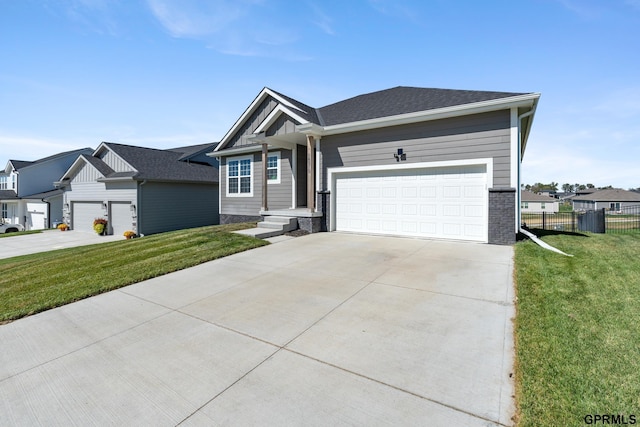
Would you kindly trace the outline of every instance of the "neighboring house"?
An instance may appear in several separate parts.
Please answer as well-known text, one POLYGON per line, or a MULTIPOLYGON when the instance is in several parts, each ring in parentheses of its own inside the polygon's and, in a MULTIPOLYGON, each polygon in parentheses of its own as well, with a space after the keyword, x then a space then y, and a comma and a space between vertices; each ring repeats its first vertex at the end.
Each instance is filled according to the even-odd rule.
POLYGON ((591 194, 580 195, 573 198, 573 209, 577 211, 588 210, 595 210, 604 208, 608 211, 620 212, 622 208, 630 206, 636 206, 640 205, 640 194, 635 192, 621 189, 605 189, 592 192, 591 194))
POLYGON ((9 160, 4 170, 0 172, 0 211, 3 219, 7 222, 20 224, 24 226, 26 230, 34 230, 50 228, 56 223, 62 221, 62 192, 54 187, 54 183, 81 154, 89 154, 93 151, 90 147, 77 150, 61 153, 34 161, 9 160))
POLYGON ((539 93, 515 93, 398 87, 355 97, 320 108, 314 108, 265 87, 227 133, 211 155, 220 158, 220 217, 222 223, 252 220, 273 216, 296 216, 301 229, 312 232, 337 230, 362 233, 467 240, 503 244, 514 243, 519 224, 519 165, 524 152, 539 97, 539 93))
POLYGON ((108 234, 120 234, 128 230, 144 235, 179 229, 218 224, 218 178, 217 161, 206 155, 216 144, 210 144, 162 150, 104 142, 92 154, 80 156, 67 170, 56 185, 64 191, 64 221, 74 230, 91 231, 95 217, 108 219, 108 234))
POLYGON ((559 210, 559 203, 558 199, 542 194, 538 194, 528 191, 521 191, 521 213, 539 213, 543 212, 552 213, 557 213, 559 210))

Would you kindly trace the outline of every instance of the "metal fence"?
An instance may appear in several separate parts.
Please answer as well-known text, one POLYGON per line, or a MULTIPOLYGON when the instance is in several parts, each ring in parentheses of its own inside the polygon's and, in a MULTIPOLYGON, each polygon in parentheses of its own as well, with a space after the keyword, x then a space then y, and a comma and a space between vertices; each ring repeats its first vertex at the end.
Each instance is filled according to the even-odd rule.
POLYGON ((585 231, 597 233, 640 233, 640 205, 624 207, 617 211, 605 210, 605 209, 575 212, 564 212, 550 213, 546 212, 538 213, 522 213, 522 224, 528 228, 535 228, 547 230, 553 230, 569 232, 580 232, 585 231))

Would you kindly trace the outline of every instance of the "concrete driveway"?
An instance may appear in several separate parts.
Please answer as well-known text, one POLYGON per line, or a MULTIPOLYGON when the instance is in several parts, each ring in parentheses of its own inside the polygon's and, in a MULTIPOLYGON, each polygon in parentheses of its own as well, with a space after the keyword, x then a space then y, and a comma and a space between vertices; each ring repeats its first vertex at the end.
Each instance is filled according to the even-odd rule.
POLYGON ((511 425, 513 387, 510 377, 513 361, 512 320, 513 314, 512 247, 331 233, 319 233, 263 247, 144 282, 0 326, 0 411, 5 425, 205 425, 387 425, 474 426, 511 425))
POLYGON ((61 232, 58 230, 46 230, 41 233, 22 235, 15 235, 0 239, 0 259, 29 254, 49 251, 71 247, 82 246, 117 240, 122 240, 125 238, 120 235, 101 236, 95 233, 90 232, 72 231, 61 232))

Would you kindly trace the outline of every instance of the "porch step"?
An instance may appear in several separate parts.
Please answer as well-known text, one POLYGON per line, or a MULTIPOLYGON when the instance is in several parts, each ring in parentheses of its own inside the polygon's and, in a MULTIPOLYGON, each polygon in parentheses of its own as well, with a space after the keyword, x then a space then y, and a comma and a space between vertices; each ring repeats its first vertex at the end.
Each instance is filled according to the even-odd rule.
POLYGON ((293 217, 277 216, 265 216, 264 221, 258 223, 256 228, 236 231, 235 233, 247 235, 262 239, 281 235, 286 232, 294 230, 298 228, 297 218, 293 217))
POLYGON ((298 228, 297 218, 293 217, 275 216, 266 216, 263 221, 258 223, 257 226, 259 228, 264 228, 268 229, 281 230, 285 232, 294 230, 298 228))

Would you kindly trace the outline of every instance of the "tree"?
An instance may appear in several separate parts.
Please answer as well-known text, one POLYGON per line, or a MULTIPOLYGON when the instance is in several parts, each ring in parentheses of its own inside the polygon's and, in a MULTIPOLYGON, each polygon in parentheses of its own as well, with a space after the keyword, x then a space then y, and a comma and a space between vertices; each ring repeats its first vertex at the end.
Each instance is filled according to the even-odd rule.
POLYGON ((596 187, 593 184, 589 183, 585 185, 587 186, 586 187, 589 189, 593 189, 596 187))
POLYGON ((566 183, 564 184, 563 184, 561 188, 562 188, 563 192, 568 193, 572 193, 573 191, 574 186, 572 184, 566 183))

